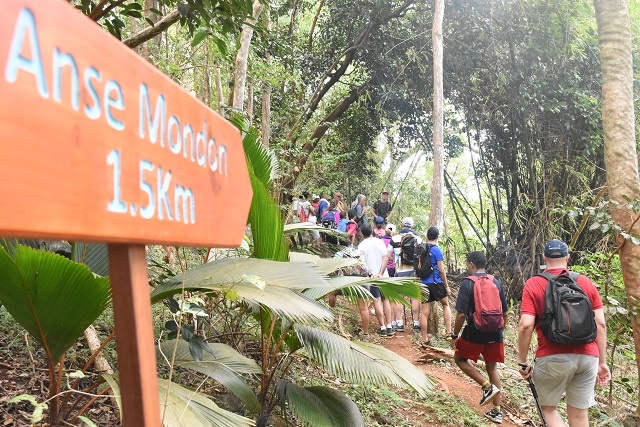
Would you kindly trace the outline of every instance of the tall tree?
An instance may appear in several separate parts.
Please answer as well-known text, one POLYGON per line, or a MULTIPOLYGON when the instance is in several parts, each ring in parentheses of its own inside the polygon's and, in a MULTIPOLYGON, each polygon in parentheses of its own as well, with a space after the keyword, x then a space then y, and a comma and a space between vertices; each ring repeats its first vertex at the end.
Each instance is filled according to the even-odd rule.
POLYGON ((258 18, 264 7, 258 0, 255 0, 253 4, 253 16, 243 26, 240 42, 240 47, 237 53, 234 68, 234 83, 233 102, 232 106, 234 110, 242 112, 244 103, 247 69, 247 64, 251 40, 254 32, 253 28, 257 22, 258 18))
MULTIPOLYGON (((638 175, 638 163, 635 134, 633 85, 632 44, 628 0, 594 0, 598 29, 602 74, 602 118, 604 131, 605 161, 611 205, 611 213, 614 220, 627 235, 640 235, 639 215, 630 208, 626 200, 640 200, 640 181, 638 175)), ((618 233, 619 253, 628 301, 634 312, 637 313, 640 297, 640 246, 625 238, 622 233, 618 233)), ((640 354, 640 319, 634 314, 632 321, 636 354, 640 354)), ((635 359, 640 373, 640 358, 635 359)), ((636 410, 636 415, 640 415, 640 406, 636 410)))
POLYGON ((433 57, 433 76, 434 80, 433 89, 433 156, 434 168, 431 193, 431 208, 429 221, 430 225, 442 228, 444 221, 444 152, 443 105, 444 101, 443 90, 443 34, 442 30, 444 11, 444 0, 434 0, 434 11, 432 31, 433 57))

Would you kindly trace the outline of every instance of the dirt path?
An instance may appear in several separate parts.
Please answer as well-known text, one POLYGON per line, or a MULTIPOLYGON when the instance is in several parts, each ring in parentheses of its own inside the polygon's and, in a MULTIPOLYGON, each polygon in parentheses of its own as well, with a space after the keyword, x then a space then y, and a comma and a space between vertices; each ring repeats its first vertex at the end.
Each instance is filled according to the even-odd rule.
MULTIPOLYGON (((485 412, 490 409, 490 405, 481 407, 479 403, 480 395, 480 389, 477 384, 461 372, 455 364, 449 363, 438 363, 431 361, 424 363, 417 360, 428 351, 419 348, 412 340, 412 332, 397 333, 394 337, 385 339, 382 345, 386 348, 393 351, 415 364, 431 378, 438 383, 438 390, 463 400, 465 404, 481 416, 485 412)), ((501 426, 514 427, 532 425, 528 421, 518 418, 518 408, 513 408, 503 404, 502 408, 504 419, 501 426)), ((427 422, 421 421, 420 411, 408 411, 406 415, 415 422, 414 426, 445 426, 450 424, 435 424, 431 421, 427 422)), ((455 404, 457 400, 452 398, 450 404, 455 404)), ((487 424, 492 424, 488 419, 487 424)))

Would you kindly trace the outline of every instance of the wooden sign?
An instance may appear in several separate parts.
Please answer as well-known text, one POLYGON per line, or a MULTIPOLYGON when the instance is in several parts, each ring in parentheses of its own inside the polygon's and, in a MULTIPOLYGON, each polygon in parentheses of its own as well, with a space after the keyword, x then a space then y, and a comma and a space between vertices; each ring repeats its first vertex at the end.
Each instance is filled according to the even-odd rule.
POLYGON ((239 131, 89 19, 62 0, 12 0, 3 3, 0 15, 0 196, 3 208, 0 212, 0 236, 50 238, 127 243, 155 243, 197 246, 231 247, 240 245, 246 223, 252 194, 239 131))

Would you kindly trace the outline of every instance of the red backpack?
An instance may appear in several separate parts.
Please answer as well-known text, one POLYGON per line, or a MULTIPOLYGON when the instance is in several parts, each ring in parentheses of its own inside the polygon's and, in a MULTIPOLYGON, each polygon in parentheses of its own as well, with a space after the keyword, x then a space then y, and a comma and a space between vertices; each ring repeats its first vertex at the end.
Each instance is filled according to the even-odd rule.
POLYGON ((498 287, 494 282, 494 277, 488 274, 483 276, 477 276, 473 275, 466 277, 474 282, 474 301, 475 311, 469 316, 472 320, 476 329, 482 332, 496 332, 504 327, 504 322, 502 304, 498 287))

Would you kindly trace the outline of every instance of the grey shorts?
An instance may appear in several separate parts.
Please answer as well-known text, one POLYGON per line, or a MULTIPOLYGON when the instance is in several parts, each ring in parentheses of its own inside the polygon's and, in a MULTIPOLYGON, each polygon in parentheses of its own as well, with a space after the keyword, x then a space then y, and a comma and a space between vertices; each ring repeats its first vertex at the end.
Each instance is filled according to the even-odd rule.
POLYGON ((539 397, 540 405, 545 406, 557 406, 564 392, 566 391, 566 405, 579 409, 586 409, 595 405, 594 390, 598 369, 598 357, 581 354, 558 354, 536 358, 533 374, 533 378, 539 397))

